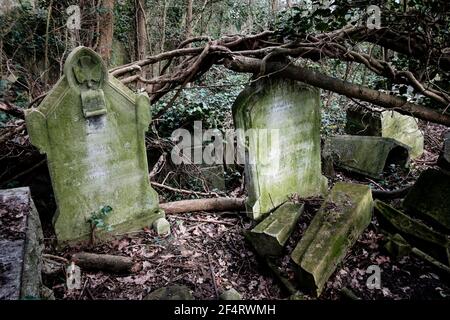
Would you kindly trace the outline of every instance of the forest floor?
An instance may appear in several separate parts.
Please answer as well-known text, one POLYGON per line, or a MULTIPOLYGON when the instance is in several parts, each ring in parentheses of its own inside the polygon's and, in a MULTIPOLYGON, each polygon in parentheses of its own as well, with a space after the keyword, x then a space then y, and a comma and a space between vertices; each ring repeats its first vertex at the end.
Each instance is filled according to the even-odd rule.
MULTIPOLYGON (((290 294, 258 257, 244 238, 243 231, 250 229, 254 223, 244 216, 232 213, 213 214, 209 213, 194 213, 196 214, 169 215, 168 219, 171 225, 172 234, 165 238, 159 238, 153 230, 146 230, 90 248, 90 252, 114 254, 131 257, 140 264, 140 271, 131 275, 117 275, 101 272, 82 272, 82 289, 70 291, 65 290, 65 278, 63 268, 44 277, 45 284, 54 290, 57 299, 89 300, 94 299, 142 299, 153 290, 172 284, 183 284, 192 290, 195 299, 215 299, 221 291, 232 287, 242 294, 244 299, 288 299, 290 294)), ((384 250, 384 237, 374 216, 370 225, 349 252, 327 283, 320 299, 348 299, 341 289, 346 288, 362 299, 448 299, 450 295, 450 282, 448 277, 416 257, 407 256, 395 261, 384 250), (366 282, 370 274, 365 272, 370 265, 378 265, 381 270, 381 289, 369 289, 366 282)), ((346 180, 369 184, 376 189, 393 190, 412 183, 416 180, 421 171, 433 165, 437 158, 445 128, 437 125, 421 126, 425 134, 425 153, 419 158, 413 161, 409 172, 390 172, 386 178, 376 182, 362 177, 350 177, 347 173, 337 171, 331 182, 346 180)), ((300 238, 319 207, 321 202, 314 201, 308 204, 305 211, 298 222, 298 226, 289 241, 279 265, 286 271, 289 278, 293 278, 289 255, 300 238)), ((87 248, 73 248, 58 252, 52 249, 53 239, 47 239, 47 253, 59 255, 70 259, 71 254, 87 248)), ((313 297, 303 296, 306 300, 313 297)))

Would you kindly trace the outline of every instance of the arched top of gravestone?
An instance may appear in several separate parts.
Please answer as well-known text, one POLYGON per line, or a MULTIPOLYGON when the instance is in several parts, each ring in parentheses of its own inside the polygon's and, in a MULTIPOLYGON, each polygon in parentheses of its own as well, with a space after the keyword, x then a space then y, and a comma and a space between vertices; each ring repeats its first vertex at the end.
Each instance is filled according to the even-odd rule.
POLYGON ((81 46, 74 49, 67 58, 64 67, 64 74, 68 82, 69 86, 77 92, 89 89, 99 89, 103 87, 104 83, 108 81, 108 73, 106 65, 98 54, 91 49, 86 47, 81 46))

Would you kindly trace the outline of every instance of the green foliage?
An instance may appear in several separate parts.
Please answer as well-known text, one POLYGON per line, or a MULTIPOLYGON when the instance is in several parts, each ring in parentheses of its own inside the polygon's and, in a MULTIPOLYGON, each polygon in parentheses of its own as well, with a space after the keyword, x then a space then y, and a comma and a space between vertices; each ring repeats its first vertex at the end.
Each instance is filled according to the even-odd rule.
POLYGON ((102 207, 97 211, 96 212, 92 212, 90 217, 87 222, 90 223, 92 230, 101 229, 103 229, 107 231, 112 231, 112 227, 108 224, 105 221, 107 217, 111 214, 113 210, 112 207, 111 207, 107 205, 102 207))
MULTIPOLYGON (((223 68, 215 67, 206 75, 201 79, 193 83, 192 88, 185 88, 175 102, 157 121, 157 128, 159 133, 162 137, 166 137, 170 136, 173 130, 180 128, 192 129, 194 121, 202 121, 203 125, 203 129, 217 128, 220 130, 226 129, 231 127, 231 107, 235 99, 248 80, 248 76, 234 73, 223 68)), ((167 95, 153 106, 152 114, 158 114, 160 110, 164 109, 172 98, 174 93, 167 95)))

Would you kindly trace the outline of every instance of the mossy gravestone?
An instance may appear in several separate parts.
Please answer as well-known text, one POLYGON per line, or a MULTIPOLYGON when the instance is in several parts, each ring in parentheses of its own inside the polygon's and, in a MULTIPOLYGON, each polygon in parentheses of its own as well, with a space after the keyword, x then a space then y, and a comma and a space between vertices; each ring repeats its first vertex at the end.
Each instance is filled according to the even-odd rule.
POLYGON ((378 136, 395 139, 411 148, 411 158, 416 158, 422 155, 424 150, 424 136, 418 126, 418 121, 413 117, 407 115, 403 115, 395 111, 389 110, 384 110, 367 106, 366 108, 356 105, 354 105, 347 109, 347 119, 345 131, 349 134, 356 135, 361 135, 378 136))
POLYGON ((164 213, 158 208, 158 195, 150 186, 148 178, 148 168, 144 137, 151 119, 149 101, 145 95, 136 95, 107 73, 105 65, 96 53, 86 47, 78 47, 68 57, 64 67, 64 75, 47 95, 38 108, 26 111, 27 128, 32 142, 43 153, 47 154, 48 164, 58 209, 54 219, 55 231, 59 243, 87 239, 90 235, 93 221, 104 208, 111 208, 108 216, 97 222, 96 236, 125 233, 163 221, 164 213))
MULTIPOLYGON (((327 190, 327 180, 321 173, 319 91, 313 88, 294 81, 274 78, 268 78, 255 82, 240 93, 233 106, 233 115, 236 128, 242 130, 248 139, 245 154, 245 176, 248 195, 247 204, 249 215, 256 220, 260 220, 277 206, 286 201, 289 195, 296 193, 301 197, 315 196, 324 194, 327 190)), ((238 135, 238 140, 243 141, 243 137, 238 135)))
POLYGON ((338 182, 334 186, 294 250, 291 255, 292 260, 296 264, 297 278, 301 287, 319 296, 323 289, 325 284, 343 258, 369 224, 371 220, 373 208, 372 194, 369 186, 363 185, 338 182))

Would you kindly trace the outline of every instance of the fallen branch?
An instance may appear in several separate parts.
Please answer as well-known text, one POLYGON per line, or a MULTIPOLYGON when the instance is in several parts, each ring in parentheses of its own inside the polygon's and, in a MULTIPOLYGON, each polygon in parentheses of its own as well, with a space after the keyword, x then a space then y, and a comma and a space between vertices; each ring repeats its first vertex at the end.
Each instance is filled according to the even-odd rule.
MULTIPOLYGON (((372 103, 387 109, 392 109, 407 115, 411 115, 424 120, 450 126, 450 115, 414 103, 408 102, 399 97, 391 95, 359 85, 352 84, 352 83, 328 76, 309 68, 296 65, 276 62, 270 62, 266 64, 266 72, 272 74, 282 77, 300 81, 316 87, 335 92, 350 97, 372 103)), ((238 72, 244 72, 256 74, 260 72, 263 62, 259 59, 237 56, 235 56, 231 59, 224 59, 224 65, 229 69, 238 72)))
POLYGON ((204 199, 184 200, 172 202, 162 203, 160 204, 160 208, 164 210, 166 214, 173 214, 204 211, 210 212, 219 211, 241 211, 245 210, 245 199, 241 198, 213 198, 211 199, 204 199))
POLYGON ((385 200, 390 199, 388 200, 402 198, 406 196, 409 191, 412 187, 412 185, 399 189, 391 191, 379 190, 372 190, 372 194, 375 199, 385 200))
POLYGON ((24 119, 24 110, 6 101, 0 101, 0 111, 2 111, 12 116, 20 119, 24 119))
POLYGON ((199 192, 190 190, 180 189, 175 188, 162 184, 152 181, 151 180, 151 184, 156 187, 166 189, 174 192, 191 195, 201 196, 210 197, 212 196, 219 197, 219 194, 214 192, 208 192, 210 193, 203 192, 199 192))
POLYGON ((82 252, 72 255, 72 261, 82 269, 91 270, 105 271, 115 273, 133 273, 137 271, 137 264, 135 264, 131 258, 119 256, 103 254, 97 254, 82 252))

